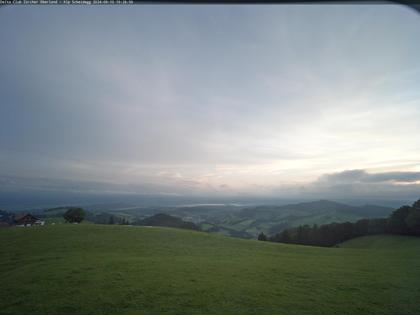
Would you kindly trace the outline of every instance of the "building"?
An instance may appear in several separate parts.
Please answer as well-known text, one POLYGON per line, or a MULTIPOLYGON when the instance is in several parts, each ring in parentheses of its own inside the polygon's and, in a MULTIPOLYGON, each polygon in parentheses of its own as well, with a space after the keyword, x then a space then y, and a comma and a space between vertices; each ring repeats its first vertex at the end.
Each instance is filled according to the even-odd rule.
POLYGON ((25 226, 40 225, 44 225, 44 221, 43 221, 29 213, 25 213, 25 214, 16 215, 14 218, 14 223, 18 226, 25 226))

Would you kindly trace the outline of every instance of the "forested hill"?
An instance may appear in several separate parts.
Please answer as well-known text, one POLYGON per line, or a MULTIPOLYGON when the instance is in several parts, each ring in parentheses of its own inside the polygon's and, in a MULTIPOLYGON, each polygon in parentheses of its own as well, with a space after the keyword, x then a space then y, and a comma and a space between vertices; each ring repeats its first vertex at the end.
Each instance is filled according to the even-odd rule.
MULTIPOLYGON (((397 209, 387 218, 383 218, 361 219, 356 222, 332 223, 319 226, 315 224, 311 226, 307 224, 292 228, 286 229, 281 232, 269 237, 268 240, 276 242, 310 245, 325 246, 332 246, 337 244, 360 236, 380 234, 388 234, 405 235, 420 236, 420 199, 411 206, 403 206, 397 209)), ((261 240, 267 240, 266 234, 262 233, 257 238, 261 240)))

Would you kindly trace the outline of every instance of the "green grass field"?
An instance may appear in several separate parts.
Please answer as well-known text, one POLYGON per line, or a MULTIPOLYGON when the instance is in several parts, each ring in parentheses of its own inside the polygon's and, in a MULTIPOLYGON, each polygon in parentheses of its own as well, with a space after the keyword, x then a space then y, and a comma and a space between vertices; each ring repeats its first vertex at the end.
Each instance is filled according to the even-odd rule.
POLYGON ((52 226, 2 229, 0 233, 0 295, 1 303, 0 314, 234 314, 420 314, 420 239, 384 236, 356 239, 343 244, 343 248, 323 248, 263 242, 231 238, 208 233, 174 229, 125 226, 77 225, 59 225, 52 226), (369 250, 378 245, 382 250, 369 250))
POLYGON ((374 235, 372 236, 359 237, 340 244, 340 247, 347 248, 371 249, 382 250, 398 250, 415 251, 420 252, 420 240, 418 237, 408 236, 384 235, 374 235))

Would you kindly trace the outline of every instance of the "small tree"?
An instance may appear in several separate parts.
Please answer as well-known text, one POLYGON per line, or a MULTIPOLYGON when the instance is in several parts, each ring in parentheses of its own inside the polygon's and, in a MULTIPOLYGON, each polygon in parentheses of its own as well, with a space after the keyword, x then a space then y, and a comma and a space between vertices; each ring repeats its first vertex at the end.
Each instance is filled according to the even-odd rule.
POLYGON ((65 212, 63 216, 66 222, 74 223, 78 223, 82 222, 85 217, 85 211, 81 208, 70 208, 65 212))
POLYGON ((262 231, 258 236, 258 240, 261 241, 267 241, 267 237, 262 231))
POLYGON ((122 221, 122 223, 120 224, 125 225, 129 225, 129 223, 128 219, 123 218, 122 221))

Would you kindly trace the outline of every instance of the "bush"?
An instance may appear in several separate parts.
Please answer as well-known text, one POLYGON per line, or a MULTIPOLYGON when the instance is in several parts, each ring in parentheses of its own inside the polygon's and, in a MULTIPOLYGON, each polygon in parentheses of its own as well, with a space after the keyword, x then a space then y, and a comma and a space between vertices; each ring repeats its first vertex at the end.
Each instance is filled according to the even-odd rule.
POLYGON ((79 223, 83 221, 85 217, 85 211, 81 208, 70 208, 65 212, 63 216, 66 222, 75 223, 79 223))

